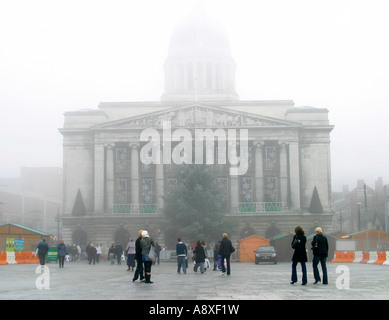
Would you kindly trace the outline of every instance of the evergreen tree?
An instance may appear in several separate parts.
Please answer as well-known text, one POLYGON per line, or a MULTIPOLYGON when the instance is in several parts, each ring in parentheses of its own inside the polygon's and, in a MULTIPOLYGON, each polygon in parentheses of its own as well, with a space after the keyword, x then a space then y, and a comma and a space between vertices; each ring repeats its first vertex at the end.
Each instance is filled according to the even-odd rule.
POLYGON ((323 210, 318 192, 316 187, 315 185, 311 200, 310 205, 308 211, 310 213, 323 213, 323 210))
POLYGON ((164 210, 168 225, 166 228, 167 240, 176 241, 177 236, 192 242, 199 240, 203 240, 207 242, 214 242, 220 240, 224 232, 232 233, 234 223, 231 219, 227 220, 224 214, 225 212, 221 189, 217 184, 217 173, 212 166, 202 165, 181 165, 176 177, 178 182, 176 186, 169 192, 164 201, 164 210))

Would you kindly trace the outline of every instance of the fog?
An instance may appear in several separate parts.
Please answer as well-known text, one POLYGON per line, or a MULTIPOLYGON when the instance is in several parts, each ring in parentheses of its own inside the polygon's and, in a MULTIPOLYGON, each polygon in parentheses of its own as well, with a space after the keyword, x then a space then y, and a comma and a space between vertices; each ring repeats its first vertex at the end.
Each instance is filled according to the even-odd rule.
MULTIPOLYGON (((63 124, 63 112, 81 109, 96 109, 100 102, 160 100, 164 87, 163 63, 167 55, 170 35, 176 24, 189 14, 195 1, 183 0, 155 0, 141 1, 125 0, 103 1, 98 0, 66 1, 21 0, 17 1, 3 1, 0 5, 0 102, 1 109, 0 132, 0 177, 19 177, 21 166, 62 167, 62 137, 58 131, 63 124)), ((363 179, 374 188, 375 178, 382 177, 388 184, 389 172, 389 61, 387 0, 333 0, 318 1, 306 0, 274 0, 270 1, 252 0, 206 0, 203 4, 209 14, 217 19, 229 35, 233 57, 237 65, 236 90, 242 100, 292 99, 296 106, 311 106, 328 109, 330 121, 335 127, 331 135, 332 177, 333 191, 340 191, 343 185, 356 186, 357 179, 363 179)))

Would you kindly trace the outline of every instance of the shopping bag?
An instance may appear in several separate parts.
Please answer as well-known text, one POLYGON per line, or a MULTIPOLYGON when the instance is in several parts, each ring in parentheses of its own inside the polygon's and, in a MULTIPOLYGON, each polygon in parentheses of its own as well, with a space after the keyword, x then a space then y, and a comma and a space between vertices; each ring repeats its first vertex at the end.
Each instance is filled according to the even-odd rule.
POLYGON ((148 256, 151 261, 155 262, 156 258, 156 254, 155 247, 152 245, 151 244, 150 250, 148 256))

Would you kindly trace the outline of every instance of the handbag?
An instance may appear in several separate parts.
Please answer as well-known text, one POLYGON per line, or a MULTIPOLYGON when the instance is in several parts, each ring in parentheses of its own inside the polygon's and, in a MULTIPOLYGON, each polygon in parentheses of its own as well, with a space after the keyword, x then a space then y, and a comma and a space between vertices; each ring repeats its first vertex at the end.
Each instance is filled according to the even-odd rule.
POLYGON ((300 242, 300 240, 296 237, 298 236, 295 236, 292 243, 292 248, 295 249, 299 246, 300 242))
POLYGON ((151 246, 150 249, 148 256, 150 260, 154 262, 155 261, 157 256, 156 253, 155 248, 152 244, 151 246))

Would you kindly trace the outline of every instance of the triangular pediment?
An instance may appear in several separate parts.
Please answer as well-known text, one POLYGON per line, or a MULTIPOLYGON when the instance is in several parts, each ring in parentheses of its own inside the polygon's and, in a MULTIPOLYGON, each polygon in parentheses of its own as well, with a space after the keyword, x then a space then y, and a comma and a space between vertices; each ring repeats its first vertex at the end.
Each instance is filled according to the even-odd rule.
POLYGON ((153 127, 154 128, 162 128, 164 121, 170 121, 172 128, 199 128, 206 127, 215 128, 219 127, 223 128, 228 127, 234 128, 235 127, 243 128, 250 127, 295 127, 300 125, 292 122, 258 115, 219 107, 199 105, 197 104, 184 107, 177 107, 155 112, 139 115, 102 124, 94 127, 100 129, 108 128, 111 129, 134 129, 138 128, 140 129, 153 127))

